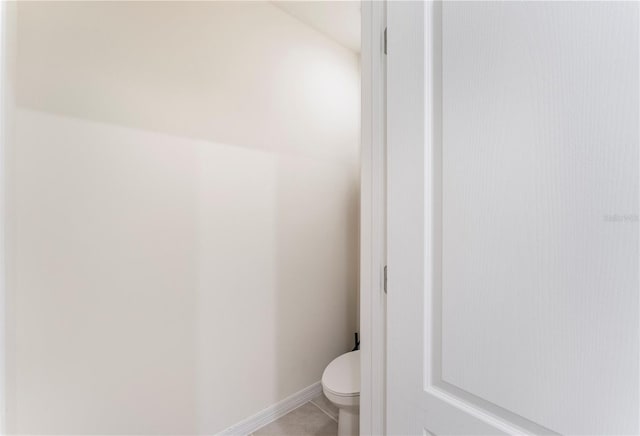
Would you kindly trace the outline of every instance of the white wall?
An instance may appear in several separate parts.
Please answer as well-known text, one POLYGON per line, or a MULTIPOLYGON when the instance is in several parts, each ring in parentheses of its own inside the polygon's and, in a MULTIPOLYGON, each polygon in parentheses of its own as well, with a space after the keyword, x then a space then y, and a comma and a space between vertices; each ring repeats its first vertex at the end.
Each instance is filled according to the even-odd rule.
POLYGON ((104 3, 22 3, 18 5, 16 138, 8 151, 9 229, 8 262, 9 300, 14 319, 9 328, 8 430, 15 433, 213 434, 319 380, 324 367, 333 357, 349 349, 356 325, 359 92, 358 56, 267 3, 104 3))

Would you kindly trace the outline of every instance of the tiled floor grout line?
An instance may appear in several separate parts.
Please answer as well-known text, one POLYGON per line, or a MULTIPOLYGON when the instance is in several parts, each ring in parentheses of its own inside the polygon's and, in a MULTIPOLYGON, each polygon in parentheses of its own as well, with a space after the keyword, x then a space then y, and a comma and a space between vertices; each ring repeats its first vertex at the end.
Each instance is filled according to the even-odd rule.
POLYGON ((337 419, 328 412, 321 407, 313 401, 313 399, 309 401, 312 404, 320 410, 326 415, 331 418, 331 419, 337 423, 338 421, 337 419))

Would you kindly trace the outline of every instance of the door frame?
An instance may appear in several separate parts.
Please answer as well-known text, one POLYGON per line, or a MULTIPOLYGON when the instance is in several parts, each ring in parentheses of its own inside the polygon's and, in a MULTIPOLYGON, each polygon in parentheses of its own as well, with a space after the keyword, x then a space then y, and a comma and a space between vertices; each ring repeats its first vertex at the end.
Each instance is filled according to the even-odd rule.
POLYGON ((360 433, 373 436, 386 434, 386 297, 384 289, 384 269, 386 262, 386 57, 384 51, 384 30, 386 26, 386 0, 361 0, 361 79, 362 95, 361 106, 361 169, 360 240, 360 306, 361 358, 360 433))

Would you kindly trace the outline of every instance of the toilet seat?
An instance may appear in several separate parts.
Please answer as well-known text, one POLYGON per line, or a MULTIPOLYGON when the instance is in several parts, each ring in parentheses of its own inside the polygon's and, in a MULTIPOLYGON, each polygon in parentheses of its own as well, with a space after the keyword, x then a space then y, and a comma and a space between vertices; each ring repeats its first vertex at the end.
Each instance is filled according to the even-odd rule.
POLYGON ((360 351, 354 351, 342 355, 333 360, 326 368, 322 377, 322 385, 325 396, 339 409, 338 423, 338 436, 355 436, 359 435, 359 411, 360 389, 360 351))
POLYGON ((360 393, 360 350, 341 355, 332 361, 326 368, 322 377, 322 383, 325 393, 329 393, 338 397, 359 397, 360 393))

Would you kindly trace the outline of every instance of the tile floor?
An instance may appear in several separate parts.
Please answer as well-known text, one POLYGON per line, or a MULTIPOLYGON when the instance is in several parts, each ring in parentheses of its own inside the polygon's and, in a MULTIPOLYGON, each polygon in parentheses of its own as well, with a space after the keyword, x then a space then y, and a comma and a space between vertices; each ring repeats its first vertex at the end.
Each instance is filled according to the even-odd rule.
POLYGON ((317 397, 262 428, 254 432, 251 436, 264 436, 268 435, 279 436, 337 436, 337 425, 338 409, 322 394, 317 397))

